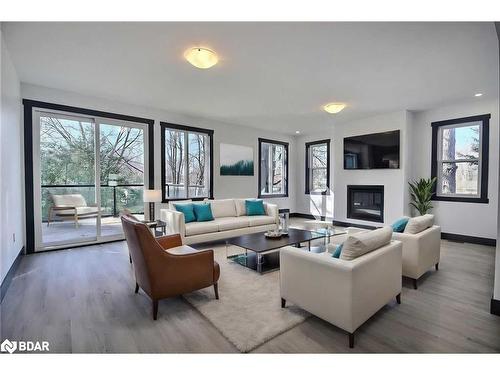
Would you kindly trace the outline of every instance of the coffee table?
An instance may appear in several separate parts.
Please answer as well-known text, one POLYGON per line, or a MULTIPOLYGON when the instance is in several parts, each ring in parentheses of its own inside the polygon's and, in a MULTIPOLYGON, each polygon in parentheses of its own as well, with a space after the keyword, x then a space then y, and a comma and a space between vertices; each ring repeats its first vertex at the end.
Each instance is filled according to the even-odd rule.
POLYGON ((245 249, 245 255, 239 254, 226 257, 244 266, 253 269, 260 273, 272 271, 279 268, 279 249, 283 247, 292 245, 299 247, 301 243, 307 242, 309 251, 311 248, 311 241, 317 239, 326 238, 328 234, 312 231, 290 228, 287 236, 283 236, 277 239, 274 239, 265 237, 264 232, 244 235, 227 239, 226 245, 233 245, 245 249))

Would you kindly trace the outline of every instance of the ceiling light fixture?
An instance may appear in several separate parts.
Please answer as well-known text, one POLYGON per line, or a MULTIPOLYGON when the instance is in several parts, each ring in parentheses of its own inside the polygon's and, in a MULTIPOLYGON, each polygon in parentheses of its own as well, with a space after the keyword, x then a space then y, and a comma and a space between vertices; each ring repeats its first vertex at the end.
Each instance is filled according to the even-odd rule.
POLYGON ((323 109, 327 112, 333 114, 339 113, 341 111, 346 107, 346 104, 342 103, 329 103, 325 105, 324 104, 323 109))
POLYGON ((300 131, 296 130, 298 131, 295 131, 295 134, 300 134, 300 131))
POLYGON ((473 96, 478 97, 480 97, 484 94, 480 93, 477 93, 473 96))
POLYGON ((213 51, 207 48, 199 47, 195 47, 189 49, 185 51, 184 56, 189 63, 198 68, 203 69, 207 69, 213 66, 218 63, 218 58, 217 54, 213 51))

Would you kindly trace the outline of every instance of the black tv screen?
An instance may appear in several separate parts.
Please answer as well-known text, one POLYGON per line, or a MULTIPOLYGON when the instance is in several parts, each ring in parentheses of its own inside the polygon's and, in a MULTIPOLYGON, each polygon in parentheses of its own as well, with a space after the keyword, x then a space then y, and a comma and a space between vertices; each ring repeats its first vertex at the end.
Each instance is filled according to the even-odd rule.
POLYGON ((398 169, 400 164, 400 130, 385 132, 344 138, 344 169, 398 169))

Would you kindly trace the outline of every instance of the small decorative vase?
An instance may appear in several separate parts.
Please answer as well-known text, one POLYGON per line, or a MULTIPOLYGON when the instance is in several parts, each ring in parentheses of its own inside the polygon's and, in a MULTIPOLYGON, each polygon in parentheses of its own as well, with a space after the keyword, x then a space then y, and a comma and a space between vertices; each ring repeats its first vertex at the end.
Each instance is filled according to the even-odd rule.
POLYGON ((283 235, 288 235, 289 219, 289 213, 287 212, 283 212, 285 213, 280 213, 279 218, 280 216, 280 230, 283 235))

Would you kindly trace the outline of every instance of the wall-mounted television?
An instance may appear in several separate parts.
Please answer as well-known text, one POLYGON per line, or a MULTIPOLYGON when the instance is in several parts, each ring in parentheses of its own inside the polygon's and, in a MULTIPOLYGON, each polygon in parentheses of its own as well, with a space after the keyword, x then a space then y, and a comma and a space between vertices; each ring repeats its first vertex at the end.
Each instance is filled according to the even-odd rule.
POLYGON ((400 130, 363 135, 344 138, 344 169, 398 169, 400 165, 400 130))

